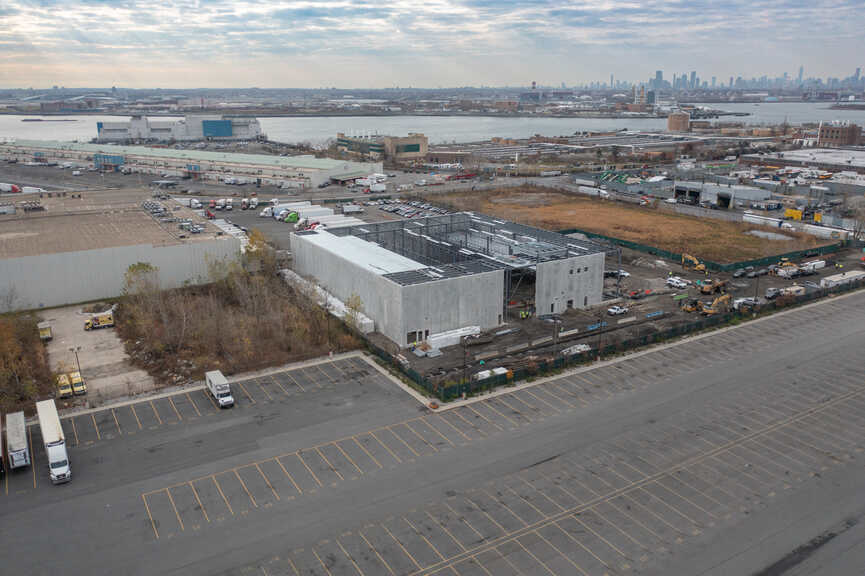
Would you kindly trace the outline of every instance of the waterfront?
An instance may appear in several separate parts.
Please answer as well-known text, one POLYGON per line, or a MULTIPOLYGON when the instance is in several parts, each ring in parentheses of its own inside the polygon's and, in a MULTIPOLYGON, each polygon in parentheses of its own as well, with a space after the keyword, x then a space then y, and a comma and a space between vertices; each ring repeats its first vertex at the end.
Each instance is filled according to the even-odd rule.
MULTIPOLYGON (((580 131, 629 130, 662 130, 666 128, 666 120, 655 118, 573 118, 462 116, 323 116, 319 117, 260 117, 261 127, 271 140, 291 143, 304 142, 319 145, 334 137, 338 131, 350 134, 374 133, 399 135, 418 131, 427 135, 431 144, 480 141, 495 137, 524 138, 539 134, 547 136, 565 135, 580 131)), ((0 138, 67 140, 88 141, 96 136, 96 121, 121 121, 129 117, 95 115, 47 116, 0 115, 0 138), (40 118, 47 121, 35 122, 22 120, 40 118)), ((749 112, 751 116, 719 118, 719 121, 740 122, 751 124, 788 122, 792 124, 837 120, 847 120, 865 125, 865 110, 830 110, 831 103, 764 103, 759 105, 740 103, 700 104, 732 112, 749 112)))

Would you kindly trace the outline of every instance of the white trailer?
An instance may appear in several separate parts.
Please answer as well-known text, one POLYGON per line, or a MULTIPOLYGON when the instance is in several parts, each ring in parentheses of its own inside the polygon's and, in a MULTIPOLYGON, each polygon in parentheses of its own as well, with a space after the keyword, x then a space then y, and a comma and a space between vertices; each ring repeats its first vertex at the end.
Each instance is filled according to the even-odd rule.
POLYGON ((820 284, 821 288, 831 288, 844 285, 861 280, 865 279, 865 271, 851 271, 837 274, 823 278, 820 284))
POLYGON ((30 464, 30 458, 24 413, 22 412, 16 412, 11 414, 6 414, 6 451, 8 459, 8 466, 9 470, 29 466, 30 464))
POLYGON ((221 408, 231 407, 235 404, 228 381, 220 371, 215 371, 210 371, 205 373, 205 381, 207 389, 221 408))
POLYGON ((334 211, 330 208, 320 207, 322 206, 313 205, 315 206, 302 207, 297 209, 298 215, 302 218, 315 218, 323 216, 333 215, 334 211))
POLYGON ((36 402, 36 406, 40 428, 49 468, 50 480, 55 484, 69 482, 71 478, 71 468, 66 448, 64 434, 54 400, 36 402))

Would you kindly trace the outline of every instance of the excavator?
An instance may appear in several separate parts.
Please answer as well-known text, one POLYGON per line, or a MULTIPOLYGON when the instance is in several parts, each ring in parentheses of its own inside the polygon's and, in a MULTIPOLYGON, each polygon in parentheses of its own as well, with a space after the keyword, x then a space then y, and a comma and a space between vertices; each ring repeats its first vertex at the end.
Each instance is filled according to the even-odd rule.
POLYGON ((724 294, 715 299, 710 306, 702 305, 701 313, 707 316, 711 316, 722 313, 727 312, 729 307, 730 299, 730 294, 724 294))
POLYGON ((704 272, 706 271, 706 267, 704 263, 700 262, 697 258, 692 255, 686 253, 682 253, 682 264, 683 268, 694 270, 692 271, 704 272))
POLYGON ((686 312, 702 312, 703 308, 703 304, 699 299, 693 298, 685 302, 682 306, 682 310, 686 312))
POLYGON ((725 292, 728 282, 727 280, 714 280, 711 282, 705 282, 700 285, 700 290, 702 294, 712 294, 721 292, 725 292))

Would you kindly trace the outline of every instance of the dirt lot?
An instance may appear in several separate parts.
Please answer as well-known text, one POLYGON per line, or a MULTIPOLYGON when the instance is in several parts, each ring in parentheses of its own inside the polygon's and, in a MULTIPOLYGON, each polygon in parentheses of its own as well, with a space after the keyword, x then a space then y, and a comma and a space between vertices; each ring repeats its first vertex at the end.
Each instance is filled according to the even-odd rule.
POLYGON ((78 354, 82 375, 86 382, 88 390, 87 395, 68 401, 58 401, 60 406, 78 404, 84 404, 90 407, 98 406, 111 399, 151 391, 156 387, 154 381, 146 372, 131 365, 123 344, 114 328, 85 331, 83 325, 88 316, 77 306, 48 310, 42 313, 43 318, 51 322, 54 338, 47 345, 50 366, 53 373, 77 370, 75 354, 69 348, 79 348, 78 354))
POLYGON ((454 193, 437 195, 429 200, 460 210, 472 210, 552 230, 575 228, 649 245, 673 252, 688 252, 702 259, 721 263, 741 261, 818 246, 820 241, 810 236, 786 231, 782 233, 790 240, 769 240, 746 233, 760 227, 711 219, 702 219, 665 212, 662 207, 635 207, 620 203, 573 196, 532 187, 516 187, 486 192, 454 193))

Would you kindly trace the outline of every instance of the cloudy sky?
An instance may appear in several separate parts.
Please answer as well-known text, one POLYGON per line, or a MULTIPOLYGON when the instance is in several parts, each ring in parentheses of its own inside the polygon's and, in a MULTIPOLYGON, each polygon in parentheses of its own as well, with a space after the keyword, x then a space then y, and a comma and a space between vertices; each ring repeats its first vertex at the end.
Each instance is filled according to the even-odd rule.
POLYGON ((672 73, 696 69, 701 78, 795 74, 802 63, 806 75, 844 77, 865 64, 865 7, 862 0, 393 0, 225 1, 221 0, 0 0, 0 87, 92 86, 159 87, 354 87, 508 85, 578 83, 615 77, 627 80, 645 79, 661 68, 668 79, 672 73))

